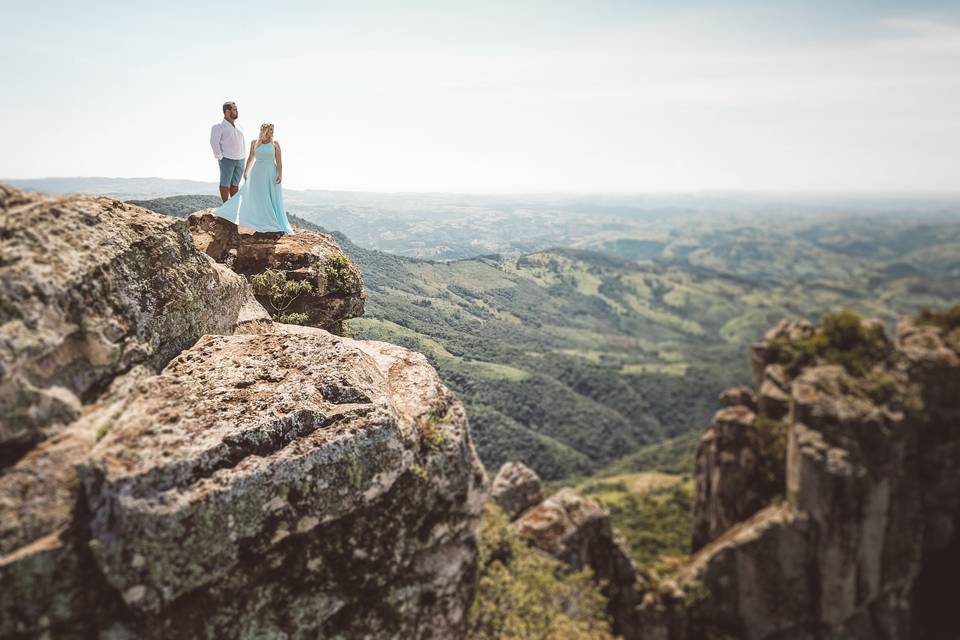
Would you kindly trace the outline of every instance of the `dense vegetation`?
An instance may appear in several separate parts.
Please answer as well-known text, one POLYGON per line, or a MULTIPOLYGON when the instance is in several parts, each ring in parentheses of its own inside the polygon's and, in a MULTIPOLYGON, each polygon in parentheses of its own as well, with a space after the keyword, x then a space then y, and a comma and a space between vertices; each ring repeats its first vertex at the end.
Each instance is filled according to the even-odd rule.
POLYGON ((487 502, 479 533, 479 573, 476 594, 469 613, 468 636, 469 640, 524 640, 531 638, 550 640, 601 640, 613 638, 605 609, 606 600, 593 581, 590 568, 574 573, 564 564, 528 546, 509 529, 507 518, 495 504, 487 502))
POLYGON ((578 489, 584 494, 596 499, 610 511, 613 525, 627 540, 634 560, 640 570, 654 568, 671 558, 685 557, 690 553, 692 528, 691 519, 693 480, 688 476, 680 476, 655 473, 638 473, 590 479, 579 484, 578 489))

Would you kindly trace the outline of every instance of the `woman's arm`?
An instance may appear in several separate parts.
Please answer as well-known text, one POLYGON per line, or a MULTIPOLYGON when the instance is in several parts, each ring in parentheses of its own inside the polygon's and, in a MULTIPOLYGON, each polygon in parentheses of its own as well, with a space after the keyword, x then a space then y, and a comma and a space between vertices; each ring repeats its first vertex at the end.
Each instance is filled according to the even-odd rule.
POLYGON ((281 150, 279 144, 274 140, 275 155, 276 167, 276 183, 280 185, 282 178, 282 161, 281 150))
POLYGON ((251 167, 254 161, 255 156, 255 152, 257 141, 252 141, 251 144, 249 153, 243 174, 244 181, 248 178, 248 174, 251 167))

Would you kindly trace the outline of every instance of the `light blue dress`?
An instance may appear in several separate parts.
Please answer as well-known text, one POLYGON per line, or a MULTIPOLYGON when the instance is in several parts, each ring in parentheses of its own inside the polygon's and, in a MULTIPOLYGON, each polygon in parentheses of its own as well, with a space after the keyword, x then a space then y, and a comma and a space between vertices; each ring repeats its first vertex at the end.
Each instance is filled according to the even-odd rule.
POLYGON ((239 225, 263 232, 282 232, 290 234, 295 233, 288 220, 284 209, 281 185, 276 182, 276 167, 274 142, 256 146, 254 154, 255 160, 248 177, 232 197, 213 213, 239 225))

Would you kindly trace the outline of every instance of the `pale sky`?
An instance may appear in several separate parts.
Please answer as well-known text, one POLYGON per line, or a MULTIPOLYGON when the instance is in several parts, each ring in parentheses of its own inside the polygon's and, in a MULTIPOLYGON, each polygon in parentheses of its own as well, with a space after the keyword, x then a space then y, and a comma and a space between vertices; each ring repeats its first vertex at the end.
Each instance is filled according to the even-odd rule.
POLYGON ((221 119, 220 103, 229 98, 238 102, 241 126, 252 140, 263 121, 273 122, 285 156, 286 187, 382 191, 544 192, 631 192, 711 189, 817 191, 960 191, 960 2, 855 0, 658 2, 589 0, 438 2, 157 2, 146 8, 132 2, 0 1, 4 25, 0 48, 0 116, 6 144, 0 159, 0 178, 87 176, 217 179, 217 166, 208 145, 209 127, 221 119))

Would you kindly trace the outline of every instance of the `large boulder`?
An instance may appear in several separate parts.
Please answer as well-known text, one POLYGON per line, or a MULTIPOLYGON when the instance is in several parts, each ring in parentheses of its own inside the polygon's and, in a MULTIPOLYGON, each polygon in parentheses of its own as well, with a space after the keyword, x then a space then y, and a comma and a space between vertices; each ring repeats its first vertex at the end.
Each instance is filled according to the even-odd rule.
POLYGON ((108 198, 84 196, 49 197, 0 186, 0 348, 0 467, 10 464, 44 436, 79 417, 85 405, 95 400, 114 377, 141 364, 156 372, 203 334, 232 333, 242 309, 256 305, 247 281, 195 249, 186 223, 108 198))
POLYGON ((385 343, 351 341, 313 328, 277 325, 271 333, 206 336, 173 360, 160 374, 139 378, 68 430, 69 440, 48 443, 42 461, 29 456, 17 465, 58 471, 46 483, 57 491, 16 498, 13 493, 24 473, 0 477, 0 508, 39 515, 5 537, 0 575, 10 590, 0 600, 0 636, 70 627, 79 633, 124 632, 130 637, 457 637, 463 634, 475 571, 475 533, 484 497, 485 475, 470 440, 462 406, 422 356, 385 343), (81 481, 57 459, 58 447, 69 448, 81 481))
MULTIPOLYGON (((188 218, 190 229, 197 247, 218 262, 224 263, 234 271, 250 278, 269 269, 282 272, 288 280, 309 282, 312 290, 299 294, 282 312, 287 314, 300 313, 307 315, 306 325, 319 327, 341 335, 344 320, 363 315, 365 299, 361 272, 349 260, 330 235, 297 227, 295 234, 252 232, 243 231, 234 224, 213 214, 211 208, 193 213, 188 218)), ((258 294, 257 299, 269 310, 277 314, 279 310, 272 308, 271 296, 258 294)))
POLYGON ((543 491, 540 478, 534 471, 522 463, 518 462, 509 462, 502 465, 493 482, 491 490, 491 498, 505 513, 512 520, 528 509, 543 501, 543 491))

